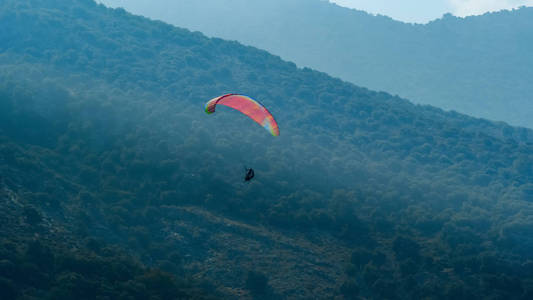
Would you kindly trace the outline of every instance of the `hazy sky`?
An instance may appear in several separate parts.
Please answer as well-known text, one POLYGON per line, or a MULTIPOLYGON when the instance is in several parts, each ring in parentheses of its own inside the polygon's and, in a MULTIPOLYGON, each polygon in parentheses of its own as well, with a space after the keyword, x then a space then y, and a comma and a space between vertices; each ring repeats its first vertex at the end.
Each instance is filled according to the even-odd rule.
POLYGON ((510 9, 522 6, 533 6, 533 0, 330 0, 330 2, 334 2, 339 5, 364 10, 370 13, 386 15, 394 19, 407 22, 424 23, 439 18, 446 13, 451 13, 457 16, 465 16, 482 14, 489 11, 496 11, 504 9, 510 9))

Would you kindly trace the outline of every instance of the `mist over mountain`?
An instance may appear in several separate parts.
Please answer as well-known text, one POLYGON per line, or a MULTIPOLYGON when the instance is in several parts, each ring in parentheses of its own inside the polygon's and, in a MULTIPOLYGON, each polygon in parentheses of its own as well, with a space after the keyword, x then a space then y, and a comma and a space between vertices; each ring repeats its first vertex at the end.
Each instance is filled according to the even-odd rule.
POLYGON ((295 64, 258 49, 132 15, 122 9, 109 9, 90 0, 7 0, 0 3, 0 290, 2 299, 310 299, 370 299, 452 299, 481 298, 530 299, 533 293, 533 131, 420 105, 386 93, 372 91, 295 64), (211 98, 230 92, 243 93, 260 100, 276 117, 282 134, 276 138, 237 112, 222 108, 212 115, 204 114, 204 104, 211 98), (252 182, 243 183, 243 166, 254 167, 257 176, 252 182))
POLYGON ((489 119, 505 121, 511 124, 533 128, 533 87, 530 83, 533 76, 533 38, 533 7, 463 18, 459 18, 449 15, 425 25, 416 25, 399 22, 383 16, 373 16, 363 12, 340 7, 326 1, 314 0, 208 0, 204 1, 182 0, 178 1, 104 0, 107 5, 124 7, 130 11, 214 36, 237 41, 267 50, 299 65, 311 67, 368 88, 396 94, 414 101, 489 119))

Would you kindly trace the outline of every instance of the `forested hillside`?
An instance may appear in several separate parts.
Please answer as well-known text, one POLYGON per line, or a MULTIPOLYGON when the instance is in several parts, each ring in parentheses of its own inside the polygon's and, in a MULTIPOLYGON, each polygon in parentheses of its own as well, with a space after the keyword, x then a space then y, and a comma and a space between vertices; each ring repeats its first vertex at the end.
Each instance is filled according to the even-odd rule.
POLYGON ((12 298, 82 299, 80 291, 92 290, 85 298, 145 299, 145 294, 157 299, 196 298, 400 298, 500 298, 527 299, 533 297, 533 220, 533 131, 417 105, 385 93, 370 91, 307 68, 301 69, 266 52, 234 42, 208 38, 197 33, 108 8, 88 0, 6 0, 0 4, 0 184, 1 210, 0 287, 12 298), (244 93, 258 99, 275 115, 282 133, 277 139, 235 111, 220 109, 213 115, 204 114, 205 101, 228 92, 244 93), (248 185, 242 182, 243 165, 255 168, 257 177, 248 185))
POLYGON ((182 0, 178 1, 168 0, 145 1, 141 0, 101 0, 108 5, 124 7, 134 13, 144 15, 213 36, 234 40, 267 50, 301 66, 311 67, 371 89, 384 91, 405 97, 413 101, 488 119, 504 121, 511 124, 533 128, 533 87, 530 83, 533 76, 533 41, 533 8, 526 8, 458 19, 450 15, 424 25, 402 23, 383 16, 373 16, 363 12, 340 7, 326 1, 316 0, 182 0))

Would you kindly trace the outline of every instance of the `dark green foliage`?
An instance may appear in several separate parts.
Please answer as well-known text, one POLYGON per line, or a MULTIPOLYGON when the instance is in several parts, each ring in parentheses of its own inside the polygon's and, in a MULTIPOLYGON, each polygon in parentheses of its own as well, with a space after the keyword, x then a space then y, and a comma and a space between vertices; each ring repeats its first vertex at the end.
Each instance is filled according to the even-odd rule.
POLYGON ((378 251, 371 252, 365 249, 357 249, 352 252, 350 263, 354 266, 359 269, 370 263, 376 266, 381 266, 386 262, 386 258, 384 254, 378 251))
MULTIPOLYGON (((158 270, 151 270, 143 267, 137 262, 119 250, 110 248, 101 249, 101 254, 70 249, 57 241, 53 242, 48 246, 37 240, 29 241, 19 236, 17 242, 17 251, 7 246, 10 241, 2 238, 0 248, 0 294, 3 299, 29 299, 33 297, 44 299, 159 299, 205 298, 204 291, 187 282, 178 280, 175 276, 158 270), (9 253, 10 259, 4 259, 4 253, 9 253)), ((3 235, 8 231, 3 230, 3 235)))
POLYGON ((31 225, 35 225, 39 224, 42 220, 42 217, 40 213, 34 208, 30 206, 24 208, 24 216, 27 223, 31 225))
POLYGON ((356 282, 352 280, 344 283, 343 284, 340 289, 340 291, 345 298, 348 299, 359 299, 358 294, 359 294, 359 290, 358 286, 356 282))
POLYGON ((414 241, 408 238, 400 237, 396 238, 393 242, 393 249, 398 260, 403 260, 409 258, 416 260, 418 260, 420 255, 419 250, 420 252, 420 246, 414 241))
POLYGON ((271 288, 268 283, 268 279, 265 274, 253 271, 249 271, 246 278, 245 287, 255 298, 263 299, 268 297, 271 292, 271 288))
MULTIPOLYGON (((247 286, 250 292, 274 297, 306 292, 304 297, 332 298, 335 291, 348 297, 391 298, 517 297, 531 294, 532 223, 529 219, 533 158, 532 131, 414 105, 396 97, 359 88, 306 68, 302 69, 259 50, 180 29, 99 6, 90 1, 9 1, 0 4, 2 70, 0 74, 0 196, 3 215, 0 226, 11 240, 0 247, 0 275, 28 296, 56 299, 108 297, 112 299, 145 299, 150 295, 164 300, 171 295, 203 295, 202 291, 225 290, 247 286), (332 239, 345 252, 327 252, 337 263, 345 261, 346 278, 326 281, 319 270, 332 262, 315 261, 286 266, 270 265, 243 275, 241 270, 253 270, 249 262, 239 260, 219 272, 210 272, 208 258, 218 253, 239 258, 243 252, 225 252, 230 245, 209 248, 219 225, 205 220, 224 218, 308 238, 320 245, 322 235, 332 239), (241 91, 262 100, 278 118, 282 134, 277 140, 249 120, 226 109, 207 117, 202 106, 210 98, 229 91, 241 91), (308 280, 330 285, 329 292, 317 294, 297 280, 302 269, 311 270, 308 280), (213 281, 215 286, 206 288, 188 284, 186 278, 200 266, 197 275, 213 281), (254 166, 257 177, 248 185, 242 183, 242 165, 254 166), (203 221, 186 212, 200 208, 207 216, 203 221), (125 247, 138 261, 108 245, 125 247), (59 237, 65 231, 73 235, 62 244, 59 237), (22 227, 30 238, 17 241, 22 227), (197 224, 193 229, 181 225, 186 222, 197 224), (55 231, 58 235, 32 240, 55 231)), ((266 237, 241 229, 231 229, 260 242, 266 237)))
POLYGON ((18 295, 18 292, 16 287, 11 280, 0 277, 0 294, 1 298, 7 300, 16 299, 18 295))

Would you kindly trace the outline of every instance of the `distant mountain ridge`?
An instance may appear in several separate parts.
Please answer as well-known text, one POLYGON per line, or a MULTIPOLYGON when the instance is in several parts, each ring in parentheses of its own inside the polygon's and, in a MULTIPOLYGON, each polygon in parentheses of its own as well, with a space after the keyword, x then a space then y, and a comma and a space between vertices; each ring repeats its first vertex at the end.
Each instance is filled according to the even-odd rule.
POLYGON ((363 12, 340 7, 326 1, 312 0, 209 0, 203 1, 181 0, 177 1, 103 0, 107 5, 123 7, 137 14, 141 14, 210 35, 237 41, 264 49, 302 66, 308 66, 374 90, 381 90, 404 97, 418 103, 429 104, 449 110, 454 110, 471 115, 533 128, 533 87, 530 83, 533 73, 533 8, 525 8, 464 18, 459 18, 449 15, 425 25, 416 25, 399 22, 383 16, 373 16, 363 12))

